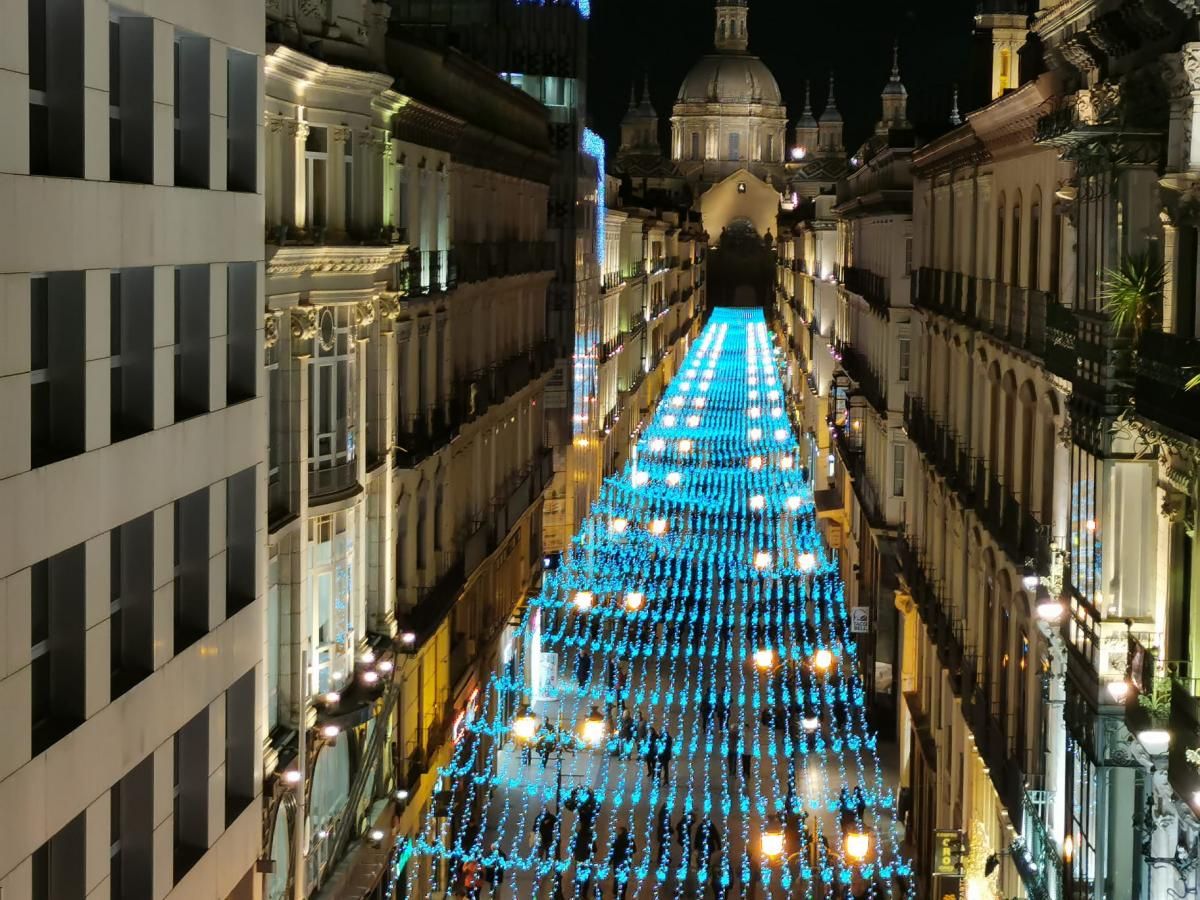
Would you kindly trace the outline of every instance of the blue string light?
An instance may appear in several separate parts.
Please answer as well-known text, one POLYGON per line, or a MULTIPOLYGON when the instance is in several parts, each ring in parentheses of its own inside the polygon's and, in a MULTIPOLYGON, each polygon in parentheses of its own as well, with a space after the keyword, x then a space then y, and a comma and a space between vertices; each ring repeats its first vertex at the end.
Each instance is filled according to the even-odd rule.
POLYGON ((787 414, 775 350, 760 311, 718 309, 677 373, 623 471, 608 478, 557 571, 549 571, 521 621, 527 639, 538 616, 541 649, 557 654, 559 676, 552 700, 540 703, 534 724, 547 748, 566 757, 600 809, 594 831, 562 814, 555 827, 567 858, 545 858, 526 842, 541 811, 562 800, 555 779, 542 775, 537 755, 527 767, 506 709, 525 710, 532 699, 530 640, 521 641, 516 675, 495 674, 485 688, 478 717, 441 775, 449 782, 455 828, 431 806, 423 832, 410 842, 414 855, 447 861, 453 888, 465 866, 502 862, 508 876, 612 878, 616 826, 627 826, 640 851, 622 867, 635 896, 647 884, 660 896, 683 897, 690 871, 683 861, 659 864, 653 849, 660 807, 672 818, 712 819, 722 835, 721 850, 694 877, 723 884, 759 882, 766 894, 809 895, 813 884, 875 885, 874 897, 915 897, 915 887, 900 884, 913 870, 902 855, 893 794, 884 783, 877 745, 864 713, 865 696, 836 560, 818 535, 811 488, 787 414), (645 735, 634 748, 621 730, 622 709, 638 710, 649 725, 672 740, 669 777, 644 779, 637 757, 651 747, 645 735), (769 852, 766 835, 803 816, 808 852, 769 852), (570 849, 586 835, 607 836, 607 844, 574 863, 570 849), (746 759, 750 778, 733 778, 746 759), (603 735, 588 743, 589 726, 603 735), (598 712, 606 724, 589 723, 598 712))

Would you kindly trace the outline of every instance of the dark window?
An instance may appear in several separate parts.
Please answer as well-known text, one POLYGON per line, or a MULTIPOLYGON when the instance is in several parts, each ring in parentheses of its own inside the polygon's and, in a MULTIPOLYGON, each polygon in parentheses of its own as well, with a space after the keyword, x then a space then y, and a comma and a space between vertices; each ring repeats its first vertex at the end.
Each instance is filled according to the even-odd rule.
POLYGON ((85 327, 84 276, 83 272, 55 272, 43 277, 32 277, 30 284, 31 323, 30 336, 31 366, 31 465, 36 468, 83 452, 85 447, 85 327))
POLYGON ((252 467, 226 479, 226 617, 230 617, 254 601, 256 594, 256 563, 257 555, 256 532, 257 519, 255 506, 256 492, 256 469, 252 467))
POLYGON ((30 639, 32 674, 32 700, 31 705, 32 755, 38 756, 84 721, 85 668, 85 649, 84 608, 86 547, 80 544, 33 565, 31 573, 31 626, 30 639))
POLYGON ((210 112, 210 52, 208 39, 176 31, 174 42, 174 125, 175 147, 175 185, 181 187, 206 188, 210 186, 209 158, 210 112))
POLYGON ((149 513, 110 531, 110 614, 111 696, 115 699, 146 677, 154 668, 153 650, 154 646, 153 619, 154 594, 153 585, 153 514, 149 513))
POLYGON ((1031 207, 1030 214, 1029 259, 1028 287, 1035 291, 1040 289, 1040 204, 1035 202, 1031 207))
POLYGON ((150 900, 153 895, 154 854, 153 847, 153 822, 154 760, 151 754, 135 766, 118 782, 113 785, 110 795, 111 834, 110 839, 111 900, 150 900))
POLYGON ((230 263, 227 268, 227 355, 226 398, 229 405, 257 396, 256 384, 260 361, 258 357, 260 312, 257 291, 257 271, 255 263, 230 263))
POLYGON ((30 173, 35 175, 81 178, 84 174, 83 120, 84 94, 83 86, 84 34, 83 0, 29 0, 28 9, 30 148, 30 173))
POLYGON ((114 12, 109 24, 109 120, 110 178, 115 181, 152 183, 153 176, 153 18, 114 12))
POLYGON ((254 55, 229 50, 227 57, 227 190, 254 193, 257 189, 258 61, 254 55))
POLYGON ((261 750, 256 753, 255 726, 256 685, 255 671, 251 669, 230 686, 225 695, 225 821, 228 828, 253 801, 255 792, 255 772, 261 750))
POLYGON ((175 269, 175 420, 179 421, 208 412, 210 405, 210 271, 208 265, 193 265, 175 269))
POLYGON ((81 813, 33 853, 32 862, 32 900, 84 900, 85 889, 86 813, 81 813))
POLYGON ((175 640, 174 653, 178 654, 208 632, 210 628, 209 595, 209 518, 210 514, 209 489, 203 488, 176 501, 174 507, 174 620, 175 640))
POLYGON ((111 442, 116 442, 147 432, 153 428, 154 402, 153 341, 154 302, 153 268, 140 268, 113 272, 110 281, 110 380, 111 442))
POLYGON ((209 712, 206 707, 177 732, 174 740, 173 815, 174 845, 174 883, 178 883, 208 849, 209 712))

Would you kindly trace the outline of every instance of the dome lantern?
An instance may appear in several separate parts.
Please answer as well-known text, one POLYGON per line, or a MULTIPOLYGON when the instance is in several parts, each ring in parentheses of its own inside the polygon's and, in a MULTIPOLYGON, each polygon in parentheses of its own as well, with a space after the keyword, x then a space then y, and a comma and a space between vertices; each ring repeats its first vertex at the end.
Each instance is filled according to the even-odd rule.
POLYGON ((717 0, 714 44, 718 51, 744 52, 748 49, 747 4, 748 0, 717 0))

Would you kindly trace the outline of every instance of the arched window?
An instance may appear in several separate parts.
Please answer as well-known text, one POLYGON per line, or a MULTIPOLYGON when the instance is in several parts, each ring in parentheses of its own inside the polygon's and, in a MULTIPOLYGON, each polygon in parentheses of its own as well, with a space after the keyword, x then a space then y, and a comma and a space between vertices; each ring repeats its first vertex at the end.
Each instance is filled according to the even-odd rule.
POLYGON ((1028 287, 1033 290, 1040 290, 1040 191, 1035 191, 1030 208, 1029 251, 1028 276, 1028 287))
POLYGON ((723 40, 726 36, 726 23, 724 19, 721 19, 719 23, 719 37, 723 40))
POLYGON ((701 159, 701 136, 699 132, 691 132, 691 150, 690 159, 697 160, 701 159))
POLYGON ((1005 201, 1002 193, 997 209, 994 268, 994 281, 1000 283, 1003 279, 1003 264, 1005 220, 1005 201))
POLYGON ((774 135, 769 134, 766 138, 766 150, 764 159, 767 161, 773 161, 774 157, 774 135))
POLYGON ((729 159, 735 161, 740 159, 740 135, 737 131, 729 134, 729 159))
POLYGON ((1021 199, 1019 193, 1014 201, 1012 212, 1012 232, 1010 240, 1010 273, 1009 284, 1015 287, 1020 285, 1021 241, 1021 199))

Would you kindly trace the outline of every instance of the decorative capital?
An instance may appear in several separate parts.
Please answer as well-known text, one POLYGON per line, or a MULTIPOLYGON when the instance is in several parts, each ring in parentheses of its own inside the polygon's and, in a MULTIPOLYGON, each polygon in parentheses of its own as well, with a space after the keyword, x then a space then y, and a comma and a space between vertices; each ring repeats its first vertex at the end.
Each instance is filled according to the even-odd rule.
POLYGON ((398 319, 401 311, 401 303, 398 295, 390 292, 379 294, 377 302, 379 313, 382 317, 394 322, 398 319))
POLYGON ((363 301, 356 304, 355 313, 356 323, 358 327, 363 328, 369 327, 374 323, 376 316, 375 304, 371 301, 363 301))
POLYGON ((284 128, 288 136, 294 138, 302 140, 306 139, 309 133, 310 129, 309 125, 305 122, 294 120, 284 120, 284 128))
POLYGON ((275 347, 278 342, 279 336, 279 314, 272 312, 264 315, 264 346, 269 349, 275 347))
POLYGON ((319 308, 306 306, 292 309, 291 314, 291 332, 294 343, 313 340, 316 336, 318 328, 318 316, 319 308))
POLYGON ((1192 91, 1200 91, 1200 42, 1191 42, 1183 45, 1180 52, 1180 60, 1186 81, 1186 87, 1192 91))
POLYGON ((353 131, 350 127, 340 126, 331 129, 331 136, 334 141, 338 143, 345 144, 350 142, 353 136, 353 131))

